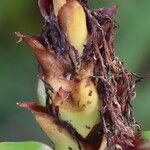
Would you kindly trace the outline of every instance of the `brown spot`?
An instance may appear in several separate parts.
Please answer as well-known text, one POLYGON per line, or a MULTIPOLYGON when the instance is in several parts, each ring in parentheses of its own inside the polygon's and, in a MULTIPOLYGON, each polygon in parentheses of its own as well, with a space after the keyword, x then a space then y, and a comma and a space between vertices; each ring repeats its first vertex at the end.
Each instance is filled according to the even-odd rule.
POLYGON ((91 129, 91 127, 86 125, 85 127, 88 129, 91 129))
POLYGON ((89 106, 92 102, 91 101, 87 101, 87 103, 89 106))
POLYGON ((92 90, 90 90, 88 96, 92 96, 92 90))

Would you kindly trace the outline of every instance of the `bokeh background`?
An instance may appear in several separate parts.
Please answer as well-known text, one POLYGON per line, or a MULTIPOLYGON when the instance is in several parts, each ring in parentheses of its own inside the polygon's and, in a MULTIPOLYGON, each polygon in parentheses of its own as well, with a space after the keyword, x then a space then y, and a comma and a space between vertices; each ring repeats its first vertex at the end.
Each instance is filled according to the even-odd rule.
MULTIPOLYGON (((29 101, 36 101, 36 87, 37 81, 36 72, 37 64, 35 59, 31 53, 30 48, 26 45, 24 43, 16 44, 17 39, 18 40, 14 34, 15 31, 20 31, 27 34, 33 35, 37 35, 41 30, 42 23, 42 19, 39 12, 37 4, 37 0, 0 0, 0 141, 9 141, 32 140, 40 141, 48 143, 49 142, 46 135, 44 134, 36 123, 31 114, 27 111, 19 108, 16 105, 17 102, 22 100, 29 101)), ((116 4, 119 8, 118 13, 116 19, 120 26, 120 29, 117 35, 116 42, 115 46, 117 55, 125 62, 127 68, 139 74, 145 74, 150 73, 150 0, 91 0, 90 4, 92 8, 96 8, 100 7, 109 6, 116 4)), ((137 93, 137 97, 133 104, 134 108, 134 112, 136 120, 141 124, 144 130, 150 130, 150 80, 148 79, 138 84, 136 88, 137 93)))

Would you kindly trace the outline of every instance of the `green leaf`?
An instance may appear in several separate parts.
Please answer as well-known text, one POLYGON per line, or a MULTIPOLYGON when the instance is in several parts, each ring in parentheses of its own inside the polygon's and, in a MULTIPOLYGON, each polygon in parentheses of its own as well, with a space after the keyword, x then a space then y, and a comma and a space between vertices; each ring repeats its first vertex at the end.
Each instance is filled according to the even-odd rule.
POLYGON ((53 150, 51 148, 46 145, 43 144, 38 142, 3 142, 5 143, 0 143, 0 150, 53 150))
MULTIPOLYGON (((137 144, 134 146, 137 146, 137 149, 140 150, 149 150, 150 148, 150 131, 146 131, 142 132, 142 133, 139 144, 138 143, 138 147, 137 144)), ((136 150, 136 149, 135 148, 135 150, 136 150)))
POLYGON ((142 134, 142 138, 141 136, 142 139, 150 141, 150 131, 144 131, 142 134))

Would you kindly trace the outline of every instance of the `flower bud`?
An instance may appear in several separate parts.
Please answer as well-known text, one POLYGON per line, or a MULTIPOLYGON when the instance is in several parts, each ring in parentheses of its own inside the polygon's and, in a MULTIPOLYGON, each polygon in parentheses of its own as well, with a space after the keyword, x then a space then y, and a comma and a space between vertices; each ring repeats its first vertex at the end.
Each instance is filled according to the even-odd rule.
POLYGON ((84 48, 85 43, 86 44, 88 36, 88 32, 86 22, 86 15, 82 6, 75 0, 68 0, 61 8, 58 14, 58 18, 62 29, 66 35, 67 38, 71 45, 75 47, 76 50, 78 50, 80 56, 81 56, 84 48))

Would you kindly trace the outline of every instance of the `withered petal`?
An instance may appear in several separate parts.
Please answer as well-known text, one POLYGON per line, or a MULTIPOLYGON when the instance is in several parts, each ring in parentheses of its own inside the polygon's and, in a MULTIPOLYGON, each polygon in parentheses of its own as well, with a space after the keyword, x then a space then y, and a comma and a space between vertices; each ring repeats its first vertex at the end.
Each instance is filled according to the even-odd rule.
POLYGON ((50 57, 51 58, 50 52, 46 50, 44 46, 34 37, 29 37, 31 36, 24 35, 18 32, 15 32, 16 35, 20 38, 19 41, 19 42, 23 40, 24 41, 32 48, 32 52, 33 52, 40 63, 44 68, 48 68, 48 63, 52 64, 50 63, 51 61, 50 57))
MULTIPOLYGON (((45 75, 47 75, 51 73, 51 67, 49 67, 53 64, 59 64, 54 61, 56 61, 54 57, 55 57, 55 56, 54 52, 50 49, 46 49, 35 37, 25 36, 27 35, 22 35, 22 34, 18 32, 14 33, 21 39, 19 41, 23 40, 24 41, 32 48, 32 51, 36 57, 38 61, 41 65, 44 71, 45 75)), ((58 65, 57 68, 59 68, 58 65)))
POLYGON ((115 16, 117 12, 117 8, 119 8, 115 5, 109 8, 103 8, 102 7, 101 12, 103 16, 107 16, 112 19, 114 19, 115 16))
POLYGON ((41 66, 42 66, 44 78, 44 81, 52 86, 56 92, 58 91, 60 87, 64 87, 64 90, 68 89, 67 92, 73 85, 73 83, 71 81, 64 78, 63 75, 66 68, 70 69, 65 59, 66 58, 64 58, 60 56, 58 57, 54 51, 50 49, 46 49, 35 37, 30 37, 22 34, 18 32, 16 32, 16 35, 21 38, 20 39, 19 41, 23 40, 24 41, 32 48, 32 51, 36 57, 41 66))
POLYGON ((39 112, 43 113, 47 113, 48 115, 48 112, 46 108, 47 107, 37 105, 35 102, 27 102, 21 101, 23 102, 18 102, 17 105, 23 108, 29 109, 30 110, 39 112))
POLYGON ((15 32, 15 33, 20 39, 17 41, 19 42, 23 41, 22 40, 29 44, 33 49, 38 49, 45 50, 45 48, 35 37, 31 37, 26 35, 24 35, 19 32, 15 32))
POLYGON ((43 19, 47 20, 49 15, 52 8, 52 0, 38 0, 38 4, 40 9, 41 15, 45 18, 43 19))

